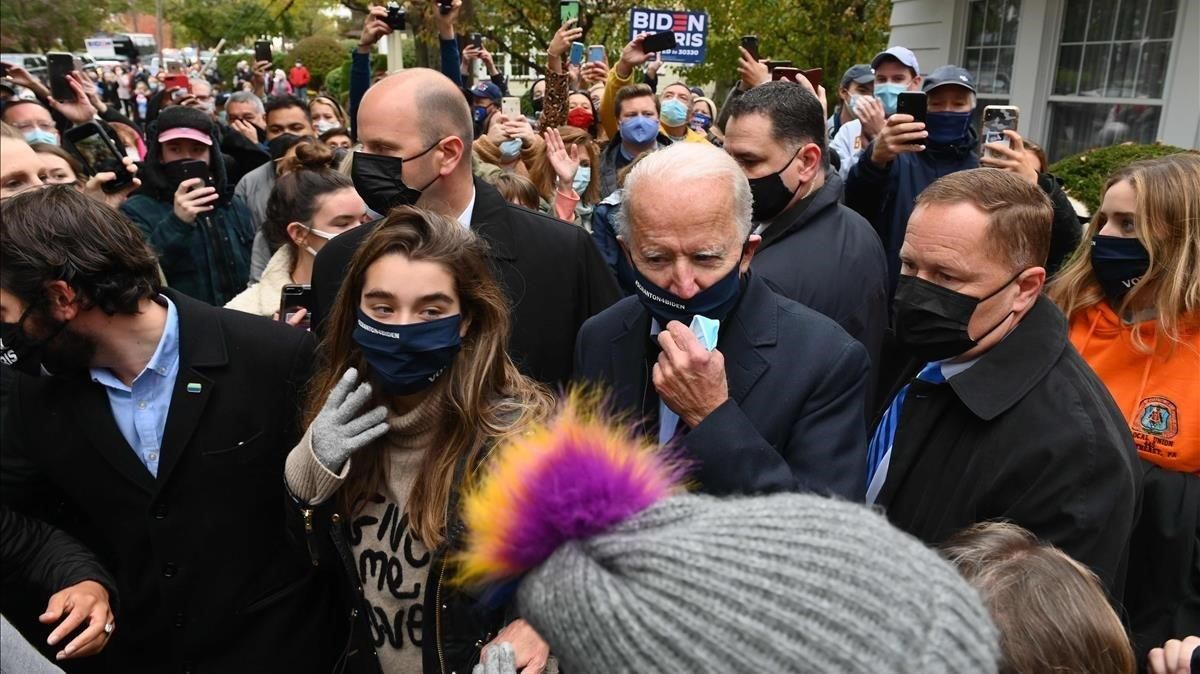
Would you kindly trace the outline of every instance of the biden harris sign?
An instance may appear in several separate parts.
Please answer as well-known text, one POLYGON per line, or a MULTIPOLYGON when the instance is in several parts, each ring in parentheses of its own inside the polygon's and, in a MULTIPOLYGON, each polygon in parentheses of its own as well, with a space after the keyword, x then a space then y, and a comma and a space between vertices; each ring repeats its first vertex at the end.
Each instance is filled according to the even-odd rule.
POLYGON ((705 61, 709 24, 708 13, 702 12, 632 8, 630 12, 630 40, 642 33, 655 33, 670 31, 675 33, 677 44, 676 48, 662 52, 662 59, 666 62, 686 64, 699 64, 705 61))

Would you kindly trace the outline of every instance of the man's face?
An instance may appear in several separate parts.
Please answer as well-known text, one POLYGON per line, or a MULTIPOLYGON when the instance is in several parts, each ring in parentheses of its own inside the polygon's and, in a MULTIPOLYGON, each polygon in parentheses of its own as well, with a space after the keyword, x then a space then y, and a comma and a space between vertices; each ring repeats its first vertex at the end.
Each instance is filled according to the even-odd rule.
POLYGON ((42 166, 40 159, 26 142, 14 138, 0 138, 0 200, 6 199, 28 189, 42 186, 43 182, 39 176, 42 166))
MULTIPOLYGON (((368 96, 364 98, 358 113, 358 138, 364 152, 383 155, 405 159, 402 169, 403 181, 408 185, 417 188, 431 184, 441 175, 449 174, 457 167, 457 163, 450 161, 442 150, 449 146, 443 142, 442 149, 436 148, 431 150, 422 133, 420 123, 421 117, 411 94, 391 88, 386 95, 368 96)), ((460 156, 457 161, 470 161, 460 156)))
POLYGON ((306 110, 298 107, 289 107, 275 110, 267 114, 266 119, 267 126, 266 135, 268 141, 286 133, 290 133, 299 136, 311 136, 315 134, 306 110))
POLYGON ((685 86, 681 84, 672 84, 665 89, 661 96, 661 102, 664 103, 669 100, 678 99, 690 110, 693 96, 691 91, 685 86))
POLYGON ((52 309, 47 301, 25 313, 30 306, 6 290, 0 288, 0 323, 16 323, 24 318, 19 327, 22 337, 32 343, 44 343, 41 352, 43 366, 52 373, 61 374, 81 371, 89 366, 97 349, 96 338, 73 331, 70 319, 77 315, 79 310, 78 304, 52 309))
POLYGON ((209 146, 191 139, 179 138, 162 143, 162 163, 184 160, 196 160, 209 164, 209 146))
POLYGON ((653 96, 640 96, 633 98, 627 99, 622 102, 618 120, 622 121, 639 116, 643 116, 657 119, 659 114, 653 96))
POLYGON ((786 186, 793 189, 798 183, 799 178, 795 175, 797 163, 791 161, 796 152, 796 148, 779 142, 774 136, 772 122, 763 114, 751 113, 729 118, 727 123, 725 149, 744 171, 748 179, 760 178, 784 169, 782 177, 786 186))
POLYGON ((56 125, 49 111, 40 105, 29 103, 22 103, 6 109, 4 115, 4 120, 23 134, 30 132, 36 129, 52 133, 57 137, 59 136, 56 125))
POLYGON ((229 102, 226 107, 227 118, 230 124, 236 121, 244 121, 259 127, 265 127, 265 121, 254 105, 246 102, 229 102))
POLYGON ((743 271, 748 267, 756 241, 746 246, 747 255, 742 259, 744 240, 734 214, 732 188, 726 181, 706 179, 685 184, 669 180, 639 182, 635 194, 625 195, 629 206, 630 241, 623 241, 636 268, 653 283, 686 300, 715 284, 729 274, 741 257, 743 271))
POLYGON ((931 90, 927 95, 928 112, 971 112, 973 108, 973 96, 969 90, 963 87, 955 85, 944 85, 931 90))
POLYGON ((875 86, 887 83, 902 85, 912 92, 919 88, 919 78, 914 77, 912 70, 895 59, 884 59, 875 70, 875 86))
POLYGON ((1020 284, 1004 285, 1013 279, 1014 271, 994 254, 986 239, 989 224, 987 214, 970 203, 932 204, 918 205, 910 217, 900 254, 901 274, 915 276, 923 280, 975 298, 984 298, 997 293, 978 305, 968 324, 968 335, 981 344, 959 358, 968 359, 985 351, 1001 339, 1007 331, 995 329, 1015 307, 1014 302, 1021 293, 1020 284))
POLYGON ((840 96, 843 102, 848 104, 854 95, 864 95, 868 96, 873 95, 874 85, 873 81, 862 84, 852 81, 847 84, 848 86, 840 90, 840 96))

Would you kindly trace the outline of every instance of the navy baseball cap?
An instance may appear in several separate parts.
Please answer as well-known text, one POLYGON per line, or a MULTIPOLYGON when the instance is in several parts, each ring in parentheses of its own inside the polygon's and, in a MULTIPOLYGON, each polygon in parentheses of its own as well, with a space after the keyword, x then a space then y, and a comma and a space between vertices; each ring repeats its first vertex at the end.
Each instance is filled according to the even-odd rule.
POLYGON ((845 87, 852 81, 859 84, 866 84, 874 81, 874 69, 868 64, 855 64, 846 71, 841 80, 840 87, 845 87))
POLYGON ((872 61, 871 67, 877 70, 880 64, 889 58, 893 59, 910 68, 916 73, 920 74, 920 70, 917 59, 912 51, 907 48, 900 46, 895 46, 877 54, 872 61))
POLYGON ((477 98, 490 99, 498 102, 503 96, 499 87, 493 82, 487 81, 477 83, 471 90, 471 95, 477 98))
POLYGON ((969 71, 961 67, 953 65, 944 65, 936 69, 923 80, 922 90, 927 93, 938 87, 948 85, 956 85, 968 89, 973 93, 977 92, 974 79, 969 71))

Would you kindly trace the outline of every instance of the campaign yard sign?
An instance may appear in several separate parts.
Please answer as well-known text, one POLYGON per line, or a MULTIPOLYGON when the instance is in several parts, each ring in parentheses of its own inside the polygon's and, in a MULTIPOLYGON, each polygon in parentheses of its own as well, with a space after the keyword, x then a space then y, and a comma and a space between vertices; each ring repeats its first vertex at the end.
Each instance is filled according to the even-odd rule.
POLYGON ((659 10, 640 8, 632 8, 630 12, 630 40, 642 33, 657 33, 670 30, 676 34, 677 48, 661 52, 664 62, 687 64, 704 63, 709 26, 709 17, 706 12, 659 10))
POLYGON ((115 58, 116 56, 114 41, 110 38, 87 38, 85 41, 85 48, 87 53, 95 59, 115 58))

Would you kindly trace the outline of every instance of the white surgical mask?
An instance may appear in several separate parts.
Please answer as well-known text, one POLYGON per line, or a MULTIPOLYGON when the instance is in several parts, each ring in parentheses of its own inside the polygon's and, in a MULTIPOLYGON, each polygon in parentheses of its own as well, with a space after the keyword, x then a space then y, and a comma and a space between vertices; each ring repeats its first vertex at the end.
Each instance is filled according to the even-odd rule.
POLYGON ((322 120, 315 122, 314 126, 318 134, 322 134, 332 129, 340 127, 338 123, 326 120, 322 120))

